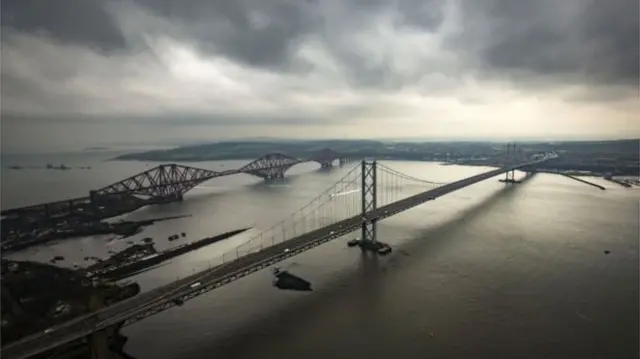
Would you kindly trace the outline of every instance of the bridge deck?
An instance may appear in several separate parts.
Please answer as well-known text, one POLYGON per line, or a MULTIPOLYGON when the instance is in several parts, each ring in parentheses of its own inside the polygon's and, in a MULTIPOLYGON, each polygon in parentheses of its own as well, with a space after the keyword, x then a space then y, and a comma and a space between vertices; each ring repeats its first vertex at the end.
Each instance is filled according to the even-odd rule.
MULTIPOLYGON (((250 274, 267 266, 359 229, 363 221, 362 215, 358 215, 307 233, 278 244, 267 247, 262 250, 181 279, 93 313, 73 319, 58 326, 48 333, 39 333, 26 337, 3 348, 1 352, 3 358, 12 359, 23 359, 81 338, 100 330, 121 322, 133 322, 172 306, 175 299, 188 299, 250 274), (199 286, 192 289, 191 285, 198 282, 199 286)), ((419 205, 431 199, 445 195, 509 171, 537 164, 549 159, 545 159, 493 170, 438 187, 376 209, 366 214, 367 221, 380 220, 419 205)))

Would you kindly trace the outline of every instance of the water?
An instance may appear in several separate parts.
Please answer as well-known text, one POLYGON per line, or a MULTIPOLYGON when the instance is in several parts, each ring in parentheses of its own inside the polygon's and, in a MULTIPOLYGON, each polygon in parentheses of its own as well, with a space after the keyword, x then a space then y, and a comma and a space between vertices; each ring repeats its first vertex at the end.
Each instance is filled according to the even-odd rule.
MULTIPOLYGON (((608 189, 604 192, 560 176, 538 174, 521 185, 508 186, 491 179, 380 222, 378 238, 393 245, 394 253, 386 258, 364 257, 358 250, 348 249, 342 240, 324 245, 287 261, 299 263, 291 271, 312 282, 316 291, 309 293, 278 291, 272 287, 269 271, 262 271, 124 329, 130 339, 125 351, 140 358, 350 358, 358 357, 445 358, 638 358, 639 246, 640 193, 594 179, 608 189)), ((287 215, 339 179, 349 169, 343 168, 328 173, 316 171, 313 163, 294 167, 283 185, 265 185, 257 179, 244 175, 215 179, 192 191, 184 202, 140 210, 128 217, 143 218, 179 214, 194 214, 186 219, 159 223, 133 238, 156 237, 159 250, 169 246, 166 236, 183 230, 191 240, 249 224, 263 229, 287 215)), ((147 168, 145 163, 100 162, 100 155, 43 161, 94 166, 91 171, 2 171, 2 208, 85 194, 89 188, 98 188, 147 168)), ((137 277, 145 290, 190 273, 193 268, 202 268, 248 235, 230 241, 216 244, 174 260, 168 264, 137 277)), ((16 254, 17 257, 45 260, 58 253, 67 256, 67 266, 87 255, 106 255, 107 249, 127 246, 106 236, 73 240, 16 254)), ((430 163, 390 162, 386 165, 408 174, 438 182, 454 180, 487 170, 482 168, 435 165, 430 163)), ((244 161, 193 164, 210 169, 239 167, 244 161)))

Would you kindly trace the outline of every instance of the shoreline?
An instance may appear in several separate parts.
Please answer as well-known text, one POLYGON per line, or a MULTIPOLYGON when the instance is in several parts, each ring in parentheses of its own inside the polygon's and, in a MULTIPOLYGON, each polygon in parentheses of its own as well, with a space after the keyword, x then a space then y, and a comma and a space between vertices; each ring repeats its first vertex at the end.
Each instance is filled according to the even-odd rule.
POLYGON ((131 262, 125 263, 121 265, 107 266, 101 270, 100 268, 106 261, 82 269, 81 272, 91 278, 95 277, 113 281, 119 281, 151 269, 155 266, 174 258, 218 242, 225 240, 242 233, 250 229, 250 227, 233 230, 187 243, 159 252, 154 255, 131 262))

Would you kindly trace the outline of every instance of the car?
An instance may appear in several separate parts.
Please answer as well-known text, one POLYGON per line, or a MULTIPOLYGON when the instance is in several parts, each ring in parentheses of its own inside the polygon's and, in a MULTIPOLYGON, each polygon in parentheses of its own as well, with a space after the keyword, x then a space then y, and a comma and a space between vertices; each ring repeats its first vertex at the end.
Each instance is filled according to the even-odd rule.
POLYGON ((329 235, 331 235, 335 234, 335 231, 331 231, 330 230, 329 235))
POLYGON ((434 200, 437 199, 433 196, 430 196, 426 199, 429 200, 434 200))
POLYGON ((44 332, 46 334, 53 332, 55 330, 52 328, 47 328, 49 329, 45 329, 44 332))
POLYGON ((190 285, 192 286, 189 287, 194 288, 199 287, 201 284, 201 282, 196 282, 190 285))
POLYGON ((286 253, 290 251, 290 250, 291 249, 287 248, 283 251, 286 253))

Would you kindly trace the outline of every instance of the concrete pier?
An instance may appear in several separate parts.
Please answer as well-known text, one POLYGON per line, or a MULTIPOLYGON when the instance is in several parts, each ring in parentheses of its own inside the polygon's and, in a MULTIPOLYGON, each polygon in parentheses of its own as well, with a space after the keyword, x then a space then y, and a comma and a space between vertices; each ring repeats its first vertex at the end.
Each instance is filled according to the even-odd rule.
MULTIPOLYGON (((88 350, 88 358, 95 359, 117 359, 130 357, 122 352, 127 341, 126 337, 120 334, 120 330, 123 326, 125 322, 122 322, 93 333, 88 337, 86 349, 88 350)), ((105 305, 101 297, 96 296, 92 296, 89 302, 89 308, 94 311, 104 308, 105 305)))
POLYGON ((562 173, 560 174, 566 177, 586 184, 598 188, 602 190, 606 190, 606 188, 602 186, 574 176, 567 174, 562 173))
POLYGON ((386 255, 392 252, 392 248, 388 244, 376 241, 363 240, 359 239, 354 239, 347 242, 348 247, 353 247, 358 246, 363 250, 373 252, 382 255, 386 255))
POLYGON ((499 182, 506 183, 514 184, 518 184, 522 182, 521 180, 517 180, 512 178, 509 178, 505 179, 500 179, 499 182))
POLYGON ((622 187, 627 188, 631 188, 632 186, 631 184, 617 180, 611 177, 607 176, 603 178, 612 183, 614 183, 622 187))
POLYGON ((42 358, 69 359, 137 359, 123 351, 124 346, 128 339, 120 333, 123 322, 100 331, 93 333, 87 337, 54 349, 43 354, 42 358))
POLYGON ((131 357, 123 352, 123 348, 127 341, 126 337, 119 333, 123 323, 121 323, 94 333, 89 336, 88 347, 91 359, 114 359, 129 358, 131 357))

